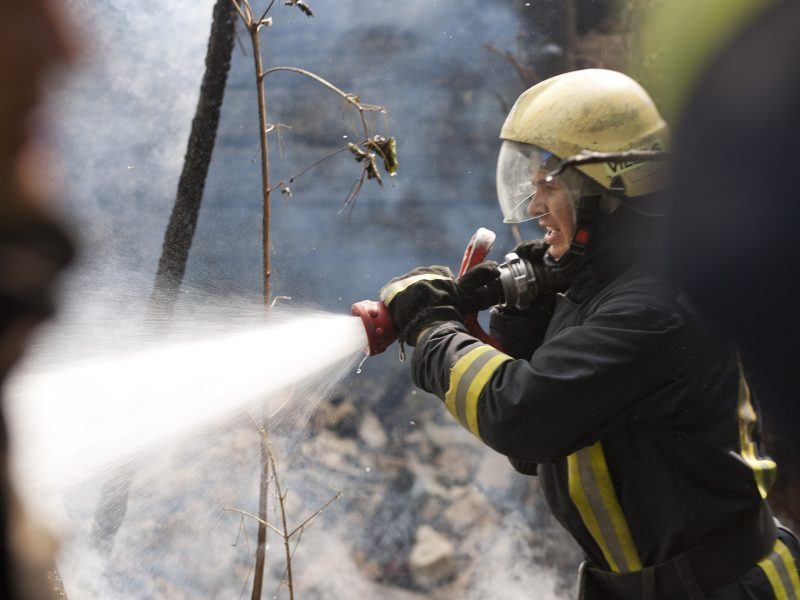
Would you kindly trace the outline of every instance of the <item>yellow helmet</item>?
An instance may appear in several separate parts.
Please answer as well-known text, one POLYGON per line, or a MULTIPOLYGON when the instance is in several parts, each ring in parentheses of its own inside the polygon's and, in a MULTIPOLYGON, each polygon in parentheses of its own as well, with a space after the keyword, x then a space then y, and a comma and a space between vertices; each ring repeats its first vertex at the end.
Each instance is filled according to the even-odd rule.
MULTIPOLYGON (((498 195, 507 221, 524 220, 522 206, 526 194, 532 194, 531 174, 532 160, 552 161, 551 156, 563 160, 584 151, 615 152, 630 150, 667 150, 668 128, 648 94, 637 82, 622 73, 601 69, 587 69, 562 74, 546 80, 525 91, 517 100, 505 121, 499 137, 504 140, 498 160, 498 195)), ((664 164, 655 162, 607 162, 574 167, 606 190, 621 191, 627 197, 643 196, 662 188, 664 164)))

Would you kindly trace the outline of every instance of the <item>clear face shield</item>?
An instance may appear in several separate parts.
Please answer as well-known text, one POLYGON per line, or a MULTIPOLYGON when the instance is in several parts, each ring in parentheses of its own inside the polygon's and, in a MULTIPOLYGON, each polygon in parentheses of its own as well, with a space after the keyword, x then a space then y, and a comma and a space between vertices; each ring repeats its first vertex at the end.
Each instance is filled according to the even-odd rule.
POLYGON ((550 152, 529 144, 504 140, 499 153, 497 165, 497 189, 498 199, 504 218, 503 223, 520 223, 534 219, 528 212, 528 206, 533 198, 535 191, 532 178, 539 169, 548 167, 555 168, 558 162, 550 152))

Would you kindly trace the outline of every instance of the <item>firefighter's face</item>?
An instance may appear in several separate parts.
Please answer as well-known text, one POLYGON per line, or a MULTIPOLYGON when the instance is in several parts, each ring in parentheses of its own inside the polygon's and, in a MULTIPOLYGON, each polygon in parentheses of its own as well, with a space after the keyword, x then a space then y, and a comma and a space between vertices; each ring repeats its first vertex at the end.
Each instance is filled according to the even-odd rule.
POLYGON ((43 76, 50 67, 60 62, 68 60, 74 53, 74 46, 66 25, 60 2, 52 0, 0 0, 0 161, 12 160, 29 141, 34 110, 40 100, 43 76))
POLYGON ((571 198, 558 177, 549 182, 546 181, 547 171, 539 169, 533 177, 533 181, 535 193, 528 207, 529 214, 533 217, 539 219, 539 224, 547 230, 543 241, 550 245, 548 252, 554 259, 559 259, 567 252, 574 232, 575 220, 575 213, 571 198))

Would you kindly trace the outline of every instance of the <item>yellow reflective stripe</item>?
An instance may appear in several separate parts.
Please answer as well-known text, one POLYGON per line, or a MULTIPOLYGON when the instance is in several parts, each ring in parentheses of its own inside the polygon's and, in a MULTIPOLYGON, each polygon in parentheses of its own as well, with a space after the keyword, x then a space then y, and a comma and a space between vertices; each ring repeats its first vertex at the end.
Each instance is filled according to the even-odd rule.
POLYGON ((753 440, 753 433, 756 427, 757 417, 751 401, 751 393, 740 363, 739 368, 739 397, 738 408, 740 443, 740 454, 745 463, 753 470, 755 482, 762 499, 767 497, 768 491, 774 482, 777 466, 773 460, 759 457, 756 445, 753 440))
POLYGON ((776 544, 776 550, 788 575, 787 589, 791 590, 789 597, 796 599, 800 598, 800 576, 796 562, 789 549, 782 540, 779 539, 776 544))
POLYGON ((479 438, 479 431, 477 411, 480 394, 497 368, 512 358, 487 345, 481 345, 468 352, 456 361, 451 369, 449 386, 445 396, 445 404, 449 411, 459 423, 479 438))
POLYGON ((467 423, 467 427, 471 433, 480 438, 477 409, 480 395, 489 380, 500 365, 512 359, 501 353, 497 352, 476 375, 471 384, 464 400, 467 423))
POLYGON ((618 500, 608 469, 601 443, 597 441, 593 446, 579 450, 568 457, 568 478, 569 494, 590 534, 598 545, 613 572, 627 572, 641 570, 642 566, 628 524, 618 500))
POLYGON ((379 298, 383 304, 388 306, 397 294, 405 290, 412 285, 421 281, 428 280, 449 280, 453 278, 441 275, 430 273, 424 273, 417 275, 411 276, 404 279, 387 284, 378 293, 379 298))
POLYGON ((585 492, 578 460, 578 453, 574 453, 568 456, 568 478, 569 494, 590 534, 600 548, 609 565, 610 569, 614 572, 621 572, 616 562, 610 552, 606 543, 605 538, 601 533, 599 524, 585 492))
POLYGON ((642 566, 628 524, 618 500, 616 493, 607 465, 601 443, 599 441, 589 448, 592 466, 605 508, 611 520, 615 532, 622 549, 628 571, 636 571, 641 570, 642 566))
POLYGON ((450 371, 450 377, 449 386, 445 396, 445 403, 448 410, 457 421, 461 422, 456 405, 457 392, 461 384, 461 380, 467 371, 478 358, 490 351, 490 347, 486 345, 482 345, 470 351, 456 361, 450 371))
POLYGON ((798 600, 800 596, 800 581, 798 577, 797 567, 789 550, 782 541, 778 539, 771 554, 762 560, 758 564, 767 577, 777 600, 798 600))
POLYGON ((767 558, 758 563, 758 565, 764 572, 768 579, 777 600, 788 600, 787 592, 773 563, 767 558))

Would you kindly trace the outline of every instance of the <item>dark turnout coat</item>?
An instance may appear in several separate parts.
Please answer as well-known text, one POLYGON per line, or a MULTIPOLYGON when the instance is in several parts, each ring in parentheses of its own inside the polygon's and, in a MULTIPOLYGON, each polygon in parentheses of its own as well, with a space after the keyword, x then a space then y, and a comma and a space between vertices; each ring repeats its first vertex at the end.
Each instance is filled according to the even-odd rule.
POLYGON ((508 457, 517 470, 539 477, 548 502, 556 517, 580 544, 587 558, 584 587, 585 598, 800 598, 795 540, 781 530, 778 535, 765 500, 776 464, 758 452, 756 410, 735 351, 648 262, 604 262, 604 267, 592 269, 590 259, 573 278, 567 293, 558 295, 551 319, 494 311, 491 332, 508 352, 500 352, 472 337, 460 323, 440 323, 423 334, 412 357, 415 384, 441 397, 455 418, 483 442, 508 457))

